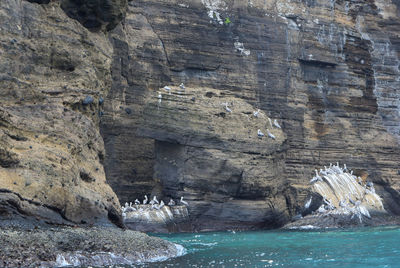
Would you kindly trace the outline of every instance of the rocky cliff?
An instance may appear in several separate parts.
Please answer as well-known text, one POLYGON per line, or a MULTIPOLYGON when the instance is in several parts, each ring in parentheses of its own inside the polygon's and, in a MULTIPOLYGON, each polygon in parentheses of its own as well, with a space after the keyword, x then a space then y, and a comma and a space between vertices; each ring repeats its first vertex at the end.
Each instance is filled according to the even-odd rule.
POLYGON ((374 182, 378 193, 383 196, 385 209, 393 213, 399 214, 399 174, 397 166, 399 159, 399 56, 400 49, 399 28, 400 22, 399 15, 400 5, 398 1, 334 1, 326 0, 224 1, 220 0, 178 1, 134 1, 129 3, 126 19, 110 33, 114 45, 112 89, 106 99, 105 112, 101 125, 106 149, 105 167, 110 183, 122 201, 131 201, 145 193, 177 198, 183 194, 190 202, 190 213, 196 229, 248 228, 279 225, 291 218, 305 201, 314 169, 332 162, 347 163, 357 175, 374 182), (258 128, 266 135, 267 128, 276 138, 257 137, 258 128), (282 129, 270 126, 269 120, 277 119, 282 129), (252 116, 260 108, 260 116, 252 116), (185 89, 178 87, 183 82, 185 89))
POLYGON ((103 140, 99 131, 99 118, 103 100, 111 86, 112 45, 103 32, 91 32, 74 19, 70 18, 60 6, 65 3, 42 1, 1 0, 0 11, 0 216, 3 223, 20 219, 37 219, 48 223, 81 224, 107 223, 109 218, 118 220, 120 206, 117 196, 106 183, 103 163, 105 154, 103 140))
POLYGON ((400 3, 396 0, 307 0, 235 1, 231 0, 107 1, 49 1, 1 0, 0 14, 1 122, 0 160, 2 213, 45 210, 59 221, 96 222, 119 209, 118 197, 123 203, 150 193, 166 198, 184 196, 190 203, 189 212, 196 230, 279 226, 289 220, 306 200, 313 170, 331 162, 347 163, 363 179, 373 181, 387 211, 400 214, 399 130, 400 42, 400 3), (259 138, 258 129, 266 135, 259 138), (275 119, 281 128, 272 125, 275 119))

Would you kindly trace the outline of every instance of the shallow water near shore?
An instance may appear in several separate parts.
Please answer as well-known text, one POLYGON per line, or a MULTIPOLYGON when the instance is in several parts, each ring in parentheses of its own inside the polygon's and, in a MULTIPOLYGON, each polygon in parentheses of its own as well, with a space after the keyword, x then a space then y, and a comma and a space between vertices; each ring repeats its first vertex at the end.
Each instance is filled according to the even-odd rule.
POLYGON ((187 250, 187 254, 179 258, 171 259, 161 263, 151 263, 135 267, 276 267, 360 267, 399 267, 400 261, 400 226, 392 227, 359 228, 355 229, 325 230, 295 231, 281 231, 227 232, 193 233, 188 233, 164 235, 156 235, 162 238, 184 246, 187 250))

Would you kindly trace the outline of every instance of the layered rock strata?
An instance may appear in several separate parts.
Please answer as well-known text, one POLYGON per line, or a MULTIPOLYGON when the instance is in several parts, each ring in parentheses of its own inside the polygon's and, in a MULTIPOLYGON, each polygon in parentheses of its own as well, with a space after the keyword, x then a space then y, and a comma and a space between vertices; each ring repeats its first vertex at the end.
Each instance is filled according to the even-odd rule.
POLYGON ((339 0, 301 1, 286 0, 264 1, 203 0, 141 1, 89 1, 3 0, 0 9, 0 162, 1 216, 8 219, 38 216, 48 222, 92 223, 107 222, 107 218, 118 220, 119 209, 118 198, 106 183, 105 175, 121 201, 125 202, 150 193, 175 198, 183 196, 189 200, 189 213, 197 230, 236 228, 274 227, 283 224, 300 211, 309 193, 308 180, 314 168, 330 162, 345 162, 354 169, 354 174, 373 182, 386 210, 400 215, 399 128, 399 50, 399 1, 382 0, 352 1, 339 0), (282 128, 271 127, 268 119, 275 120, 282 128), (261 117, 253 115, 259 108, 261 117), (258 135, 258 129, 266 136, 258 135))
POLYGON ((392 213, 400 213, 399 200, 399 176, 396 165, 399 161, 398 106, 399 64, 398 3, 390 0, 362 1, 231 1, 135 1, 129 3, 126 19, 109 34, 114 46, 112 72, 113 78, 112 89, 106 99, 105 114, 102 120, 102 131, 107 152, 105 165, 112 187, 123 201, 128 201, 147 193, 176 198, 183 195, 189 199, 189 212, 198 230, 231 228, 272 227, 282 224, 300 211, 309 193, 308 180, 315 168, 330 162, 345 162, 354 169, 354 174, 374 182, 377 193, 382 196, 385 209, 392 213), (272 120, 277 119, 282 128, 276 134, 276 140, 256 136, 259 128, 265 135, 268 122, 255 120, 251 114, 258 109, 272 120), (232 112, 227 112, 222 103, 227 103, 232 112), (186 90, 178 93, 182 82, 186 90), (172 90, 171 94, 164 90, 165 85, 172 90))
POLYGON ((106 182, 103 164, 105 155, 103 141, 99 131, 99 118, 103 100, 111 86, 112 45, 103 33, 92 33, 75 20, 68 17, 60 7, 60 3, 56 1, 46 4, 42 4, 19 0, 3 0, 0 6, 0 217, 2 223, 31 219, 33 224, 47 223, 66 224, 109 224, 109 219, 118 222, 120 215, 118 198, 106 182))

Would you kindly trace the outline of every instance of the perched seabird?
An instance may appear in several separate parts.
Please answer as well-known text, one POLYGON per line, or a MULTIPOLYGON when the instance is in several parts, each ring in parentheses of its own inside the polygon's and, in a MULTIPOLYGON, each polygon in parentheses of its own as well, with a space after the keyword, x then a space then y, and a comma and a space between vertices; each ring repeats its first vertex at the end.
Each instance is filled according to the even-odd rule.
POLYGON ((180 200, 181 203, 186 206, 189 206, 188 202, 187 202, 183 200, 183 195, 180 200))
POLYGON ((310 181, 310 185, 311 184, 315 182, 318 181, 318 177, 314 176, 310 181))
POLYGON ((156 197, 155 195, 153 198, 154 203, 159 204, 159 202, 156 197))
POLYGON ((168 204, 168 206, 175 206, 175 201, 171 198, 168 204))
POLYGON ((347 207, 347 205, 345 201, 341 200, 339 203, 339 206, 345 208, 347 207))
POLYGON ((183 90, 185 90, 185 87, 183 83, 182 83, 178 86, 183 90))
POLYGON ((143 201, 143 205, 146 205, 148 201, 147 195, 145 195, 145 199, 143 201))
POLYGON ((253 112, 253 116, 258 118, 259 116, 260 109, 258 109, 258 110, 253 112))
POLYGON ((164 90, 166 90, 170 95, 171 93, 171 88, 167 86, 164 86, 164 90))
POLYGON ((326 211, 323 205, 321 205, 318 209, 317 211, 320 213, 325 213, 326 211))
POLYGON ((137 199, 135 199, 135 205, 139 205, 140 203, 141 202, 137 199))
POLYGON ((269 137, 275 140, 276 139, 275 135, 273 135, 267 128, 267 133, 269 137))
POLYGON ((344 166, 343 171, 346 172, 348 171, 346 164, 344 164, 344 166))
POLYGON ((328 199, 328 200, 324 198, 323 199, 324 203, 326 204, 328 209, 330 210, 334 210, 335 208, 331 201, 331 200, 328 199))
POLYGON ((275 118, 273 123, 275 127, 280 129, 281 127, 277 121, 277 118, 276 120, 275 118))
POLYGON ((149 204, 152 205, 156 204, 155 203, 155 201, 154 200, 150 200, 149 204))
POLYGON ((260 138, 265 136, 266 135, 262 132, 261 131, 259 128, 257 132, 258 137, 260 137, 260 138))
POLYGON ((160 202, 160 206, 159 204, 158 209, 162 209, 165 205, 162 199, 160 202))
POLYGON ((126 217, 126 213, 124 211, 122 214, 123 219, 124 221, 126 217))
POLYGON ((230 113, 233 111, 229 108, 227 103, 225 103, 225 110, 230 113))
POLYGON ((152 205, 151 203, 151 209, 157 209, 157 205, 153 203, 152 205))
POLYGON ((324 175, 325 176, 329 175, 327 173, 327 172, 321 169, 320 170, 320 174, 324 175))
POLYGON ((322 182, 323 181, 321 176, 319 176, 318 171, 319 170, 315 169, 316 176, 313 178, 316 178, 317 181, 321 181, 322 182))

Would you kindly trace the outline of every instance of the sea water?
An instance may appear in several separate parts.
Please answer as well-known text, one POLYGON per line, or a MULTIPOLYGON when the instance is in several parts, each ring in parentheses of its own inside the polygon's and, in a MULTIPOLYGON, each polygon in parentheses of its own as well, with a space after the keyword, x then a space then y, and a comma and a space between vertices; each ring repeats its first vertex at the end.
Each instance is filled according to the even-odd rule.
POLYGON ((258 267, 347 267, 355 268, 360 267, 400 267, 400 227, 381 227, 379 228, 365 228, 341 230, 278 231, 232 232, 187 233, 164 235, 156 235, 162 238, 181 245, 187 249, 187 255, 162 262, 146 264, 138 267, 258 267))

